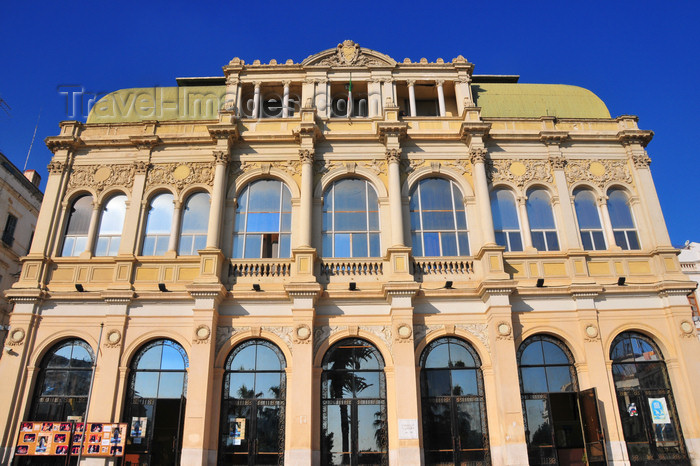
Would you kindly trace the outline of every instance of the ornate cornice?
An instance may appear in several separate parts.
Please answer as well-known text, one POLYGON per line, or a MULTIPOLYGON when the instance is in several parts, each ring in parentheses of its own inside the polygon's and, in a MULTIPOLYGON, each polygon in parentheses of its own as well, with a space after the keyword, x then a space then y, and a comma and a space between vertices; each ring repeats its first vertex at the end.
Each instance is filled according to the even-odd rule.
POLYGON ((386 143, 388 137, 398 137, 399 141, 406 137, 407 132, 408 124, 403 122, 380 122, 377 126, 378 136, 381 143, 386 143))
POLYGON ((129 139, 133 145, 137 147, 140 150, 152 150, 156 146, 162 142, 159 136, 155 135, 138 135, 136 136, 129 136, 129 139))
POLYGON ((73 149, 80 145, 81 142, 80 139, 74 136, 53 136, 45 138, 45 142, 50 151, 54 153, 58 150, 63 149, 73 149))
POLYGON ((617 135, 618 141, 625 146, 637 144, 641 145, 642 147, 646 147, 653 137, 655 132, 648 130, 621 130, 617 135))
POLYGON ((569 133, 565 131, 542 131, 539 133, 540 141, 547 145, 559 145, 563 142, 569 138, 569 133))

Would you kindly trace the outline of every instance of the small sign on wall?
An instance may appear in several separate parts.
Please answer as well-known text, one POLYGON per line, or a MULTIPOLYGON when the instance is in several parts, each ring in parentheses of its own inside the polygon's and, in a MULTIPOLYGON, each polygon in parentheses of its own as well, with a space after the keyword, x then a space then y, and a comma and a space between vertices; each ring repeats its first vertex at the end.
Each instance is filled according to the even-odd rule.
POLYGON ((399 439, 404 440, 409 440, 418 439, 418 423, 417 419, 398 419, 399 435, 399 439))

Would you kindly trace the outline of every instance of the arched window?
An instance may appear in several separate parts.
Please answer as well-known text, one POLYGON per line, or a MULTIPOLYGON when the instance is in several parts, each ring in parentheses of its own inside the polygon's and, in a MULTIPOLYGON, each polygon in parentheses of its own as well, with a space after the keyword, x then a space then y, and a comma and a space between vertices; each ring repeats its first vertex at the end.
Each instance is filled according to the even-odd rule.
POLYGON ((368 181, 359 179, 342 179, 332 183, 330 187, 325 191, 323 199, 322 236, 323 255, 327 257, 378 257, 380 252, 379 217, 377 193, 368 181))
POLYGON ((162 465, 169 464, 179 464, 186 399, 188 358, 183 348, 178 344, 170 340, 155 340, 144 346, 133 359, 130 368, 128 391, 124 414, 124 421, 130 423, 131 432, 137 431, 138 435, 131 434, 127 439, 126 454, 132 455, 138 464, 162 465))
POLYGON ((92 205, 92 196, 88 195, 84 195, 75 200, 70 209, 62 250, 61 256, 65 257, 74 256, 78 256, 86 250, 89 227, 93 208, 92 205))
POLYGON ((617 336, 612 343, 610 355, 620 417, 629 456, 633 464, 657 464, 662 461, 686 461, 678 464, 687 464, 688 459, 666 366, 661 353, 652 340, 636 332, 624 332, 617 336))
POLYGON ((285 184, 276 180, 258 180, 246 186, 239 196, 235 220, 235 230, 233 242, 233 258, 289 258, 291 253, 290 241, 291 225, 291 193, 285 184))
POLYGON ((410 194, 410 211, 412 244, 414 256, 448 256, 469 255, 469 244, 465 208, 462 195, 455 183, 441 178, 427 178, 417 183, 410 194))
POLYGON ((582 244, 584 250, 606 250, 606 245, 596 200, 594 195, 590 190, 584 189, 579 189, 574 192, 574 203, 582 244))
POLYGON ((112 197, 105 203, 102 210, 98 237, 96 242, 95 251, 95 256, 116 256, 118 252, 125 218, 127 195, 120 194, 112 197))
POLYGON ((220 431, 219 464, 282 464, 284 457, 285 420, 286 364, 283 354, 274 344, 262 339, 254 339, 242 343, 233 350, 226 361, 223 386, 220 431))
POLYGON ((206 247, 207 234, 210 205, 210 197, 208 193, 200 192, 192 195, 188 198, 183 210, 179 244, 178 251, 178 255, 197 255, 197 251, 206 247))
POLYGON ((148 214, 142 249, 142 255, 162 256, 167 252, 171 230, 174 207, 174 197, 172 193, 162 193, 152 198, 149 205, 148 214))
POLYGON ((45 355, 41 362, 38 380, 35 388, 30 417, 34 421, 67 421, 69 416, 84 416, 90 384, 94 354, 92 349, 86 342, 76 339, 71 339, 57 344, 45 355))
POLYGON ((348 338, 333 345, 324 356, 321 383, 322 422, 321 445, 322 464, 363 465, 373 465, 388 464, 388 448, 386 398, 386 388, 383 359, 377 349, 366 341, 356 338, 348 338))
POLYGON ((532 242, 533 246, 540 251, 556 251, 560 250, 552 208, 550 196, 545 189, 533 189, 529 191, 526 204, 532 242))
POLYGON ((616 244, 624 250, 635 250, 640 249, 636 228, 630 208, 628 198, 624 191, 617 189, 612 189, 608 191, 608 198, 607 205, 616 244))
POLYGON ((491 192, 491 205, 495 237, 497 244, 505 247, 507 251, 522 251, 523 248, 518 214, 514 196, 512 192, 506 189, 497 189, 491 192))
POLYGON ((426 347, 421 356, 421 391, 424 447, 426 464, 456 464, 485 465, 490 464, 489 444, 483 381, 480 359, 472 347, 458 338, 447 337, 434 340, 426 347))

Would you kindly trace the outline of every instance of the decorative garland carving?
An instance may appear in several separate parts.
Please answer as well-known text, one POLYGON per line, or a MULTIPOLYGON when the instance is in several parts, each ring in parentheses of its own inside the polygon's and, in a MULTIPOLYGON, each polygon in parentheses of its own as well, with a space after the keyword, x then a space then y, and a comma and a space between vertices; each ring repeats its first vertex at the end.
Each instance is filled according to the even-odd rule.
POLYGON ((147 187, 158 185, 170 185, 175 186, 179 192, 187 186, 194 184, 203 184, 213 186, 214 176, 214 163, 210 162, 186 162, 184 163, 173 163, 155 164, 148 173, 146 184, 147 187))
POLYGON ((269 174, 271 169, 274 168, 285 171, 293 176, 300 173, 301 162, 297 160, 283 160, 285 161, 265 162, 245 162, 235 161, 230 164, 230 177, 234 177, 241 173, 255 169, 260 169, 264 174, 269 174))
POLYGON ((265 326, 260 329, 272 333, 279 337, 288 347, 291 351, 292 345, 292 328, 290 327, 265 326))
POLYGON ((440 329, 442 329, 445 327, 442 325, 432 325, 418 324, 414 326, 414 346, 416 346, 422 341, 423 341, 427 334, 440 329))
POLYGON ((346 329, 348 327, 332 326, 324 325, 315 328, 313 334, 313 342, 314 354, 317 352, 323 342, 327 340, 330 336, 332 334, 342 329, 346 329))
POLYGON ((632 185, 632 178, 625 160, 569 160, 565 168, 565 173, 568 185, 581 181, 587 181, 597 185, 600 189, 604 189, 607 184, 614 181, 624 182, 632 185))
MULTIPOLYGON (((469 324, 456 324, 454 328, 463 330, 471 334, 475 337, 484 345, 487 350, 490 348, 488 336, 488 325, 480 323, 473 323, 469 324)), ((510 335, 511 340, 513 335, 510 335)))
POLYGON ((442 166, 452 169, 458 172, 462 175, 467 174, 472 174, 472 165, 469 160, 465 159, 458 158, 453 160, 446 161, 441 163, 442 166))
POLYGON ((383 173, 387 173, 387 169, 388 165, 386 160, 375 160, 368 161, 351 162, 341 161, 333 161, 317 160, 314 164, 317 178, 332 170, 344 167, 354 173, 356 168, 358 167, 370 170, 376 175, 383 173))
POLYGON ((392 335, 392 331, 391 326, 360 326, 359 329, 377 336, 385 343, 391 351, 393 340, 392 335))
POLYGON ((402 159, 401 162, 402 173, 408 174, 414 171, 425 163, 425 159, 402 159))
POLYGON ((218 164, 220 163, 225 164, 229 162, 230 158, 229 153, 228 151, 220 150, 216 150, 212 152, 215 159, 215 163, 218 164))
POLYGON ((96 165, 74 166, 68 184, 68 188, 84 187, 88 187, 92 188, 99 193, 107 187, 114 186, 119 186, 127 188, 131 188, 136 170, 135 164, 122 164, 118 165, 96 165))
POLYGON ((230 340, 233 335, 239 330, 233 327, 225 326, 219 326, 216 330, 216 351, 218 352, 223 346, 226 342, 230 340))
POLYGON ((553 179, 548 161, 544 160, 528 159, 520 160, 493 160, 488 165, 487 176, 491 182, 507 181, 512 183, 519 187, 522 187, 529 182, 533 180, 552 183, 553 179))

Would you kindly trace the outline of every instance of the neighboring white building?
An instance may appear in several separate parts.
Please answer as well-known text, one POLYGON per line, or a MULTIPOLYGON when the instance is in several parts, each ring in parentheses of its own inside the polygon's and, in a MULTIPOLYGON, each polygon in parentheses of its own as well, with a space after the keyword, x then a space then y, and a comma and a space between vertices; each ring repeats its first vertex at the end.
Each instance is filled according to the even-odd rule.
POLYGON ((35 228, 37 218, 43 197, 42 193, 38 188, 40 177, 34 170, 27 170, 24 174, 0 152, 0 226, 2 233, 0 240, 0 343, 4 342, 8 323, 8 313, 11 307, 2 292, 10 287, 16 281, 21 269, 19 258, 28 252, 35 228))
MULTIPOLYGON (((700 243, 687 241, 684 247, 680 249, 679 260, 682 271, 692 280, 699 284, 700 284, 700 243)), ((693 319, 698 330, 698 336, 700 339, 700 313, 698 309, 696 292, 694 292, 689 295, 689 299, 693 310, 693 319)))

